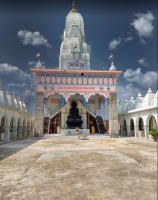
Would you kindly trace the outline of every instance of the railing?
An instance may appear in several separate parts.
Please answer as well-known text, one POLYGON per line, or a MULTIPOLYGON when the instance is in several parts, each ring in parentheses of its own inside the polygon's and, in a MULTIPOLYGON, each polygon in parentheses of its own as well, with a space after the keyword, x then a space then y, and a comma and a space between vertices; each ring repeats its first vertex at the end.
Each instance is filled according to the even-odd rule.
POLYGON ((90 114, 94 117, 96 118, 96 115, 89 110, 87 108, 87 112, 89 112, 89 114, 90 114))
POLYGON ((49 112, 50 116, 50 118, 51 118, 61 110, 59 109, 61 108, 57 107, 55 109, 49 112))

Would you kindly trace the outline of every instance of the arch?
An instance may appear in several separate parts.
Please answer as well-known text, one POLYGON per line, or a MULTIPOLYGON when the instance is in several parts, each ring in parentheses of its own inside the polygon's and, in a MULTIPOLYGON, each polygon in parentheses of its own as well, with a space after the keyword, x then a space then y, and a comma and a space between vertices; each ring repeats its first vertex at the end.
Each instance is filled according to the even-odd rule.
POLYGON ((130 130, 133 131, 134 129, 134 121, 132 117, 130 120, 130 130))
POLYGON ((1 120, 4 119, 5 125, 6 126, 8 126, 9 125, 8 120, 8 119, 7 115, 4 115, 1 119, 1 120))
POLYGON ((20 117, 17 122, 17 138, 21 137, 20 136, 21 128, 22 124, 21 119, 20 117))
POLYGON ((150 125, 149 124, 151 117, 153 117, 157 125, 157 121, 156 118, 152 115, 151 114, 147 117, 146 121, 146 125, 150 125))
POLYGON ((151 115, 149 119, 149 131, 151 131, 154 127, 154 129, 157 128, 157 125, 155 117, 152 115, 151 115))
POLYGON ((13 139, 14 137, 13 136, 14 132, 13 134, 14 130, 15 132, 14 128, 16 125, 15 117, 12 117, 10 120, 10 129, 9 134, 10 132, 9 139, 13 139))
POLYGON ((27 123, 27 127, 30 127, 30 120, 28 119, 27 123))
POLYGON ((127 135, 127 124, 125 119, 123 120, 124 130, 124 134, 127 135))
POLYGON ((142 118, 143 117, 140 117, 138 122, 139 130, 139 131, 143 131, 144 129, 144 122, 142 118))

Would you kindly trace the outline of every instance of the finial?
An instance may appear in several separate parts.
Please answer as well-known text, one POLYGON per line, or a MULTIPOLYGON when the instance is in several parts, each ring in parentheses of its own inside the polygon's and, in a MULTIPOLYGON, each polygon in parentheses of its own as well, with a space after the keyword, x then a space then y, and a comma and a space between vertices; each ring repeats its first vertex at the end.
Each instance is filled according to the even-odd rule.
POLYGON ((72 4, 72 9, 76 9, 76 4, 75 6, 74 0, 72 4))
POLYGON ((147 93, 153 93, 152 88, 151 90, 151 86, 150 85, 147 93))

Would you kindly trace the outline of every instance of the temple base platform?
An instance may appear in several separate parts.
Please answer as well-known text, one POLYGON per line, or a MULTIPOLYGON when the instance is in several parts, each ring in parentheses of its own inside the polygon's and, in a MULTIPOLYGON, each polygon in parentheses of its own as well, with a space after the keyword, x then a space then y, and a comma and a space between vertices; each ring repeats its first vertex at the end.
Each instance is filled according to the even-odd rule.
POLYGON ((60 132, 61 135, 72 135, 85 134, 90 135, 90 129, 79 129, 79 131, 77 131, 74 129, 61 129, 60 132))

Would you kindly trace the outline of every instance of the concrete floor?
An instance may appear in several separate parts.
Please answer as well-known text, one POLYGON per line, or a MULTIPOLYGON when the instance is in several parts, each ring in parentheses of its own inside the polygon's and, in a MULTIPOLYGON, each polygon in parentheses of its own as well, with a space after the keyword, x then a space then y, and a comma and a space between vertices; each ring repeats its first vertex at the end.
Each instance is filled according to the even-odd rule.
POLYGON ((147 140, 131 138, 108 138, 103 136, 94 136, 90 135, 88 140, 78 140, 76 136, 51 137, 44 139, 30 139, 22 140, 0 145, 0 199, 9 200, 16 200, 20 199, 33 200, 150 200, 157 200, 157 143, 151 140, 147 140))

